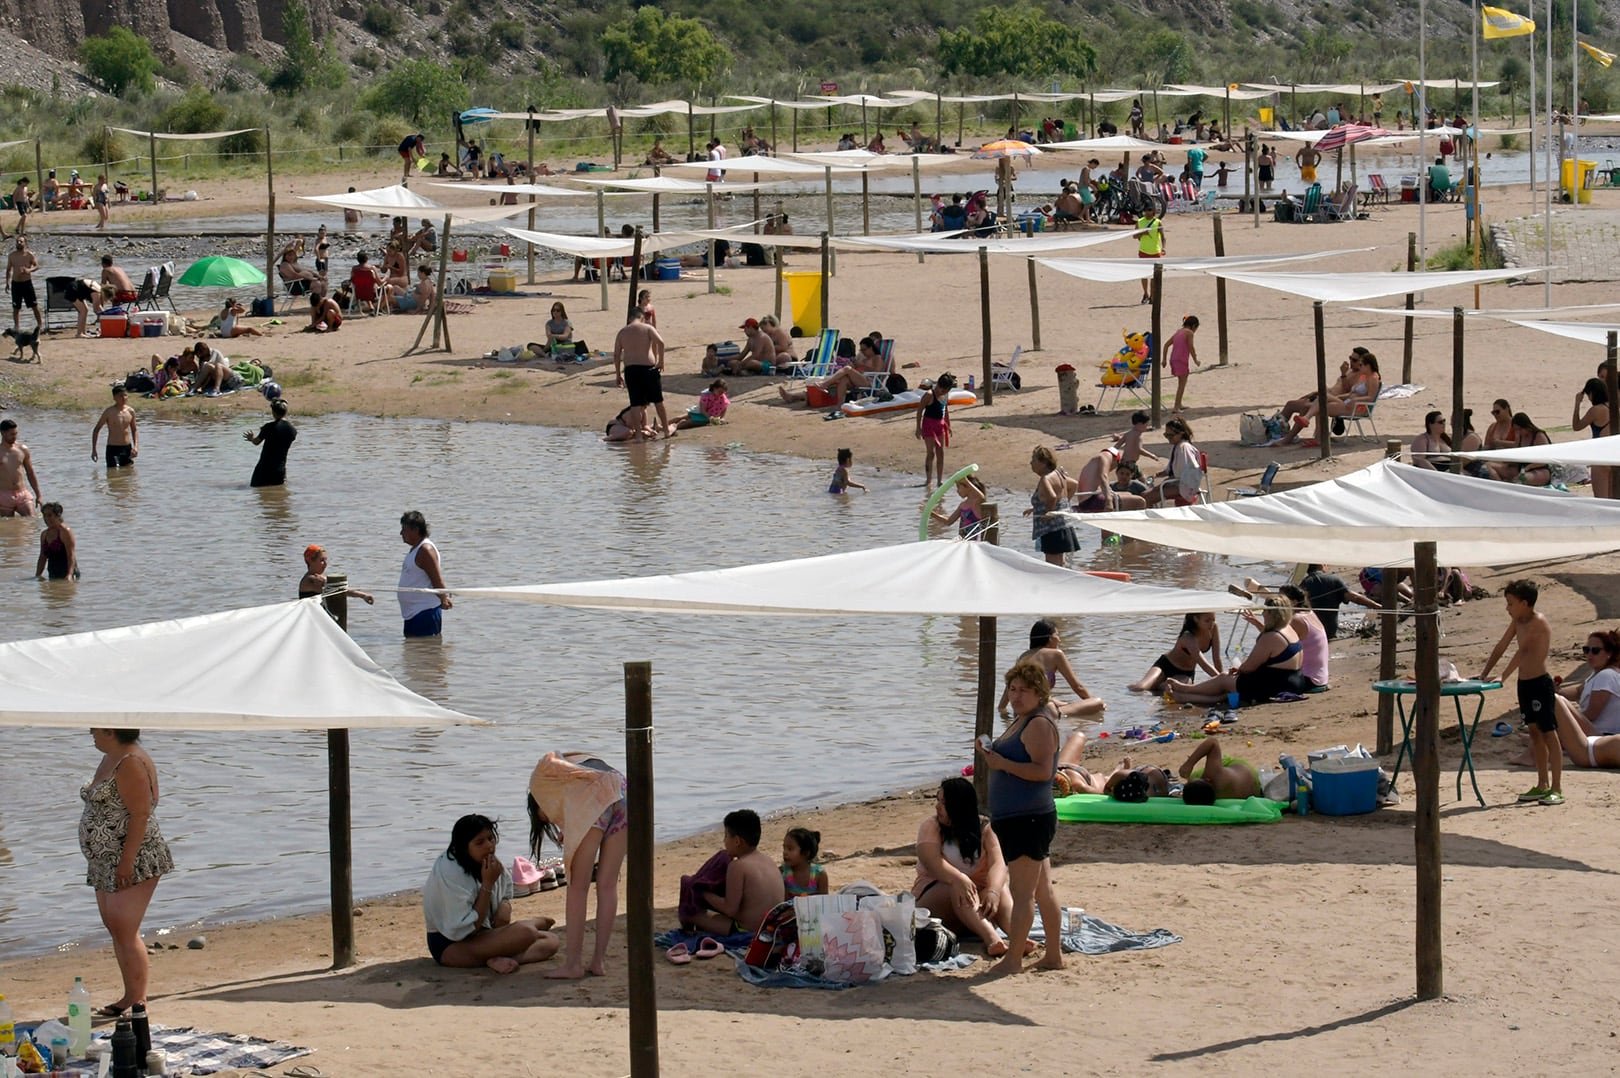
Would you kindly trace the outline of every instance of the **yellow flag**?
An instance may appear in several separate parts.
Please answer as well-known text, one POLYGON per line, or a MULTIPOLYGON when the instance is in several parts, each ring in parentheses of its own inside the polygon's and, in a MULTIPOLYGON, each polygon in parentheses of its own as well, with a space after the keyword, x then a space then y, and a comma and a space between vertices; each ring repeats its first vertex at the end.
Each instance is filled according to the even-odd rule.
POLYGON ((1583 41, 1578 41, 1579 46, 1592 58, 1605 68, 1609 68, 1616 58, 1615 54, 1599 49, 1583 41))
POLYGON ((1518 15, 1504 9, 1481 5, 1483 38, 1487 40, 1508 38, 1532 34, 1536 28, 1534 21, 1518 15))

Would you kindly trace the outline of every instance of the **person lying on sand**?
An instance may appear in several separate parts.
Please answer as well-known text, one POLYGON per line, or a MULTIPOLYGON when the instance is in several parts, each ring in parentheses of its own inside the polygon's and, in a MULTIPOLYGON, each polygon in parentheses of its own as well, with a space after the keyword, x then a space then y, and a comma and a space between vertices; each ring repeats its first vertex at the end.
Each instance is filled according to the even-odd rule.
POLYGON ((1262 794, 1257 771, 1253 766, 1242 760, 1224 755, 1218 738, 1209 737, 1196 749, 1180 767, 1178 773, 1186 783, 1181 794, 1185 803, 1193 805, 1211 805, 1218 799, 1241 799, 1262 794), (1194 777, 1201 762, 1202 772, 1194 777))

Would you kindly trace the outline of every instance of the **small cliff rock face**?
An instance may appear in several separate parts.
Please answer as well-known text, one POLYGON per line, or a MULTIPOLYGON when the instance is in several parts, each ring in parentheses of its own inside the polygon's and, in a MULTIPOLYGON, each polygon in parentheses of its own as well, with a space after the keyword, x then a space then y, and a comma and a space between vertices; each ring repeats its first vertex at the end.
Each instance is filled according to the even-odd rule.
MULTIPOLYGON (((80 0, 79 4, 57 5, 45 0, 0 0, 0 27, 51 56, 73 59, 84 36, 104 34, 114 26, 122 26, 147 39, 154 53, 165 59, 172 59, 171 31, 219 50, 259 53, 265 43, 283 44, 283 19, 287 0, 80 0)), ((306 0, 313 33, 317 40, 339 27, 335 0, 306 0)))

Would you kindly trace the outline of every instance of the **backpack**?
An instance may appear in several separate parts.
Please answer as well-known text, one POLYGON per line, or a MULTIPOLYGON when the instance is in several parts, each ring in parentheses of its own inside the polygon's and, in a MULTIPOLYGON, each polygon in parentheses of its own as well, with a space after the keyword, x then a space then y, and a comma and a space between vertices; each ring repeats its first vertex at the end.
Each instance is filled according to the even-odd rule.
POLYGON ((747 949, 744 960, 747 965, 772 971, 790 963, 798 956, 798 932, 793 900, 788 900, 778 904, 767 912, 747 949))
POLYGON ((920 964, 930 964, 944 961, 956 955, 959 949, 956 935, 939 920, 935 918, 929 920, 927 924, 916 929, 915 935, 916 961, 920 964))
POLYGON ((155 392, 157 387, 155 378, 151 372, 146 370, 136 370, 125 377, 123 383, 127 391, 132 394, 142 394, 155 392))

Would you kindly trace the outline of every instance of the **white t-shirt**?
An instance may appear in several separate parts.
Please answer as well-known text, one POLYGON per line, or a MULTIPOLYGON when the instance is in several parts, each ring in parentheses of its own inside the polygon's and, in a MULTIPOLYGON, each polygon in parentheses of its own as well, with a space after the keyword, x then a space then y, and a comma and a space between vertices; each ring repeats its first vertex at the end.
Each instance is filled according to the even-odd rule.
POLYGON ((1594 728, 1601 734, 1620 734, 1620 670, 1606 668, 1595 673, 1582 685, 1579 701, 1581 709, 1585 712, 1590 696, 1595 691, 1609 692, 1610 696, 1603 709, 1593 722, 1594 728))
MULTIPOLYGON (((482 881, 471 876, 447 852, 438 857, 423 888, 423 911, 427 931, 438 933, 453 941, 463 940, 478 929, 491 927, 488 918, 478 924, 475 904, 482 881)), ((488 909, 491 915, 514 896, 510 874, 503 865, 502 875, 495 883, 488 909)))

